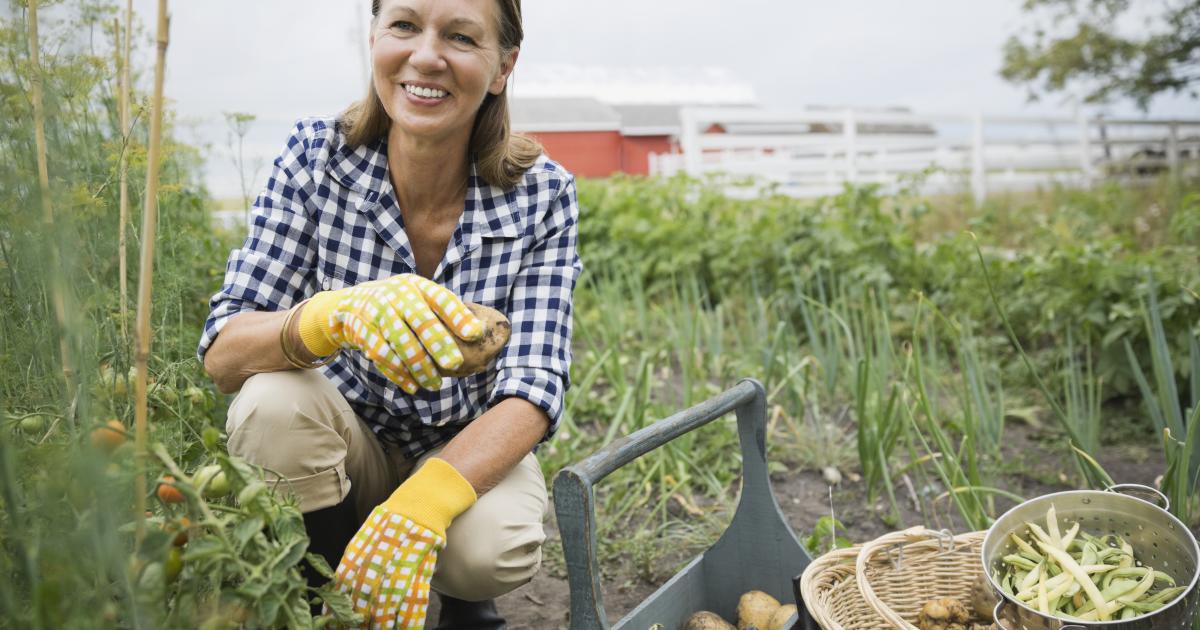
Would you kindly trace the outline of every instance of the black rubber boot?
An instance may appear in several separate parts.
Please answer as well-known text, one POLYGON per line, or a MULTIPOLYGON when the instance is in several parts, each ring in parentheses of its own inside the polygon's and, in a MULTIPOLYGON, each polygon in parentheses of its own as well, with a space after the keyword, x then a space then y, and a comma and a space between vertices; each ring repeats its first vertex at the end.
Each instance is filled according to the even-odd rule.
POLYGON ((498 613, 494 599, 473 602, 450 597, 439 593, 440 610, 437 624, 433 630, 507 630, 506 622, 498 613))
MULTIPOLYGON (((345 549, 359 527, 353 502, 348 497, 341 504, 303 514, 304 525, 310 540, 308 551, 324 558, 331 568, 336 570, 345 549)), ((314 569, 306 562, 301 562, 301 570, 309 586, 315 589, 324 585, 330 581, 314 569)), ((312 606, 313 615, 317 616, 321 612, 322 604, 318 603, 312 606)))

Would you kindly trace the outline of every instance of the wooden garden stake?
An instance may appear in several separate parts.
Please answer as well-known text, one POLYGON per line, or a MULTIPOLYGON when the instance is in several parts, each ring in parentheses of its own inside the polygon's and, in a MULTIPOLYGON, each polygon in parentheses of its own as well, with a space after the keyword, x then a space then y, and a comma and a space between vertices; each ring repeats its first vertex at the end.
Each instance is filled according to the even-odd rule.
POLYGON ((75 382, 76 372, 69 342, 66 319, 65 288, 62 273, 58 240, 55 231, 54 211, 49 188, 44 104, 43 97, 44 71, 40 62, 38 26, 38 0, 29 0, 28 35, 31 64, 31 98, 34 118, 36 157, 39 181, 39 189, 43 215, 43 226, 49 248, 50 266, 50 291, 58 332, 60 352, 69 403, 73 409, 75 402, 76 387, 75 382))
POLYGON ((119 264, 120 324, 122 339, 127 343, 129 339, 127 327, 128 314, 127 251, 128 193, 128 147, 132 134, 130 122, 130 53, 132 10, 132 0, 127 0, 123 30, 118 27, 117 34, 124 34, 117 60, 119 77, 118 85, 119 121, 123 141, 119 167, 119 233, 118 242, 119 264))
POLYGON ((137 336, 135 356, 136 366, 135 393, 135 444, 139 467, 135 482, 136 510, 139 538, 144 526, 146 491, 145 471, 143 465, 147 451, 147 385, 151 338, 150 316, 154 247, 156 238, 158 182, 163 115, 162 109, 165 60, 168 41, 167 0, 158 0, 157 50, 147 163, 146 189, 144 203, 137 311, 137 336))

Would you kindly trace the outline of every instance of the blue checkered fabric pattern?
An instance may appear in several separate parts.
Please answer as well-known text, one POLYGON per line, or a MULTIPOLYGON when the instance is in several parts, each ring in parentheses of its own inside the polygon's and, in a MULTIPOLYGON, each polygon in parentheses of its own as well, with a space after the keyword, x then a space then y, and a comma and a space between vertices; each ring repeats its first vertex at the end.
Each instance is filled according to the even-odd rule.
MULTIPOLYGON (((400 449, 405 456, 417 456, 448 441, 460 429, 505 397, 520 397, 543 409, 552 422, 547 440, 557 428, 569 382, 572 294, 582 266, 576 249, 578 210, 573 175, 543 155, 513 188, 504 190, 488 184, 471 168, 463 214, 432 279, 467 301, 491 306, 508 316, 513 336, 490 370, 467 378, 444 378, 441 389, 409 396, 385 378, 362 353, 343 351, 332 363, 320 368, 385 444, 400 449)), ((253 208, 250 232, 242 247, 231 252, 221 290, 214 295, 197 353, 202 358, 229 319, 246 310, 275 311, 286 309, 321 290, 333 290, 404 273, 416 273, 416 265, 388 173, 385 140, 351 149, 334 119, 306 119, 298 122, 253 208)))

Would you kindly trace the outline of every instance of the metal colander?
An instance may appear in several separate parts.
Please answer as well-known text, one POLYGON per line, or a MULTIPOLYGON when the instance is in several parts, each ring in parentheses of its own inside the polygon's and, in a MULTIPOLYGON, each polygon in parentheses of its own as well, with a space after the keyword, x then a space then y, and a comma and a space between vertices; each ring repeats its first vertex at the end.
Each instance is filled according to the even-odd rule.
POLYGON ((1097 628, 1108 630, 1186 630, 1190 629, 1200 598, 1198 587, 1200 548, 1188 528, 1166 510, 1140 498, 1120 493, 1124 491, 1148 492, 1158 496, 1165 506, 1167 498, 1151 488, 1124 483, 1104 491, 1069 491, 1046 495, 1021 503, 1004 514, 990 528, 982 547, 983 565, 989 581, 1002 600, 996 607, 997 624, 1007 630, 1073 630, 1097 628), (1155 611, 1131 620, 1098 622, 1067 621, 1045 615, 1005 594, 993 577, 1002 570, 1002 557, 1017 550, 1009 534, 1027 535, 1026 521, 1042 525, 1051 503, 1055 507, 1061 528, 1078 521, 1082 530, 1099 537, 1110 534, 1121 536, 1132 545, 1135 557, 1143 564, 1172 575, 1178 585, 1188 585, 1187 589, 1172 601, 1155 611))

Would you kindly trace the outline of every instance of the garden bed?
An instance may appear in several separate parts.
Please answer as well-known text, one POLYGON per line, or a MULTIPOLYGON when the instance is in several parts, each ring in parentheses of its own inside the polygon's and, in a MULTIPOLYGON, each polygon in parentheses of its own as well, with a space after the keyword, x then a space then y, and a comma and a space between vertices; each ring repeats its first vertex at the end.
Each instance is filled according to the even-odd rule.
MULTIPOLYGON (((498 607, 512 629, 564 629, 569 627, 569 588, 553 516, 546 524, 548 540, 543 568, 530 583, 498 599, 498 607)), ((1074 485, 1059 476, 1070 473, 1060 465, 1068 461, 1066 452, 1056 446, 1057 434, 1019 424, 1010 428, 1008 453, 1024 471, 1006 476, 1007 488, 1029 498, 1058 491, 1074 489, 1074 485)), ((614 623, 648 597, 699 551, 691 549, 660 559, 661 570, 648 576, 631 556, 621 556, 604 563, 604 601, 610 622, 614 623)), ((797 535, 803 538, 812 532, 818 521, 829 514, 829 485, 820 471, 798 469, 772 474, 773 490, 780 507, 797 535)), ((848 470, 842 482, 832 489, 836 517, 846 528, 837 533, 856 543, 864 542, 899 528, 889 525, 885 517, 889 507, 881 499, 870 505, 861 477, 848 470)), ((1153 485, 1164 464, 1160 451, 1146 434, 1120 445, 1110 445, 1100 462, 1118 482, 1153 485)), ((920 524, 923 518, 910 499, 900 503, 905 526, 920 524)), ((943 525, 961 532, 961 522, 952 515, 943 525)), ((1200 537, 1200 526, 1193 533, 1200 537)), ((1012 504, 999 503, 1002 509, 1012 504)))

